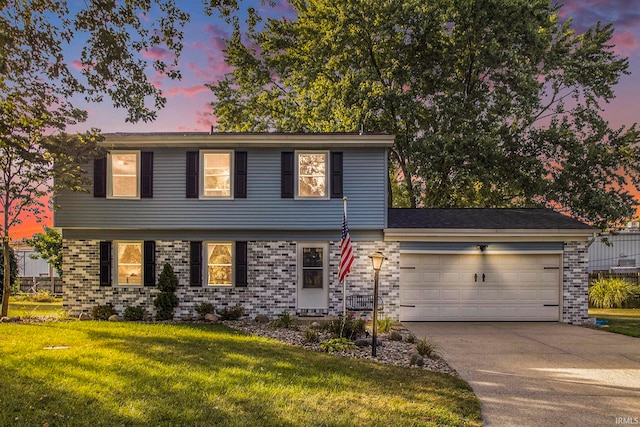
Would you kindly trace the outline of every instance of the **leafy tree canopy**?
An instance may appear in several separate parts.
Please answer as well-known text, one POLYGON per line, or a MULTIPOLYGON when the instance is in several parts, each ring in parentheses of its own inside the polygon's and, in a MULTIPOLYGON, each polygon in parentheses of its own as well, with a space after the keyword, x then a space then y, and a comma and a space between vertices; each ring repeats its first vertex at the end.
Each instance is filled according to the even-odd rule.
POLYGON ((222 80, 211 85, 219 131, 386 132, 397 136, 389 158, 393 194, 389 199, 397 206, 472 207, 549 206, 601 227, 632 217, 636 201, 627 189, 640 183, 638 135, 635 125, 613 130, 601 114, 603 105, 614 98, 613 88, 628 68, 628 61, 612 52, 613 26, 599 24, 578 35, 572 28, 572 20, 560 21, 558 7, 545 0, 432 0, 346 0, 339 2, 293 0, 298 19, 260 20, 253 16, 245 33, 238 21, 225 49, 227 63, 235 68, 222 80))
POLYGON ((27 240, 27 244, 32 246, 37 253, 39 257, 47 261, 56 271, 59 277, 62 277, 62 235, 58 229, 48 227, 44 226, 44 233, 36 233, 32 238, 27 240))
MULTIPOLYGON (((7 265, 11 227, 19 224, 24 213, 39 218, 43 210, 43 198, 61 187, 81 191, 86 181, 79 165, 98 155, 99 131, 95 129, 78 135, 64 134, 66 126, 86 121, 87 113, 74 105, 75 100, 84 97, 87 101, 100 102, 110 99, 114 107, 126 109, 129 122, 153 121, 157 111, 167 103, 160 90, 151 83, 150 76, 179 79, 178 60, 182 49, 183 27, 190 17, 178 7, 178 0, 88 0, 81 2, 41 0, 0 1, 0 212, 1 216, 0 233, 7 265), (169 60, 146 60, 143 55, 155 48, 166 49, 169 60)), ((211 15, 216 8, 226 17, 237 7, 236 0, 202 0, 204 11, 211 15)), ((5 277, 2 316, 7 314, 9 281, 5 277)))

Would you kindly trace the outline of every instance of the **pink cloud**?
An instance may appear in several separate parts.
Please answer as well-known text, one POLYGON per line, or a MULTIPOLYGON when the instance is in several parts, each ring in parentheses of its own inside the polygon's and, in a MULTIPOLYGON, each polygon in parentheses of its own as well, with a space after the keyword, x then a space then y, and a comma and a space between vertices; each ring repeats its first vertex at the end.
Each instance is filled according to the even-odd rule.
POLYGON ((142 51, 142 56, 147 59, 156 60, 160 60, 164 61, 173 60, 174 56, 173 53, 166 49, 157 46, 153 46, 148 49, 142 51))
POLYGON ((162 93, 166 96, 172 96, 183 95, 189 97, 199 94, 199 93, 209 91, 209 89, 203 85, 194 85, 196 86, 184 87, 178 87, 166 90, 162 93))
POLYGON ((617 33, 617 32, 613 34, 611 41, 615 44, 614 51, 618 54, 628 54, 632 51, 636 50, 639 46, 638 41, 636 35, 630 32, 625 32, 617 33))
POLYGON ((209 24, 205 26, 205 32, 210 36, 208 40, 209 40, 210 45, 207 46, 208 49, 212 49, 222 51, 226 46, 225 40, 229 37, 226 31, 217 26, 209 24))

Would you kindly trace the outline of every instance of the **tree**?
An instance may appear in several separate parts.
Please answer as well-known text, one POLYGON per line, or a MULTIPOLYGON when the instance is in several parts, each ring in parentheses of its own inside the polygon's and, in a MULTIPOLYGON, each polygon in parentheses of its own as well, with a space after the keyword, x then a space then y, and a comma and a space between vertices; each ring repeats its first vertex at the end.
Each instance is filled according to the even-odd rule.
POLYGON ((386 132, 397 136, 390 152, 391 189, 395 190, 388 200, 412 206, 465 207, 549 206, 601 227, 631 217, 636 201, 626 188, 640 182, 638 134, 635 125, 613 130, 601 115, 601 105, 614 98, 613 88, 628 68, 628 61, 612 52, 612 26, 599 24, 579 35, 573 32, 571 19, 561 22, 558 7, 545 0, 440 0, 428 2, 417 0, 348 0, 341 2, 298 0, 291 2, 297 13, 297 20, 279 19, 260 23, 255 18, 243 34, 238 20, 225 48, 226 60, 234 68, 224 79, 209 86, 214 94, 213 105, 220 131, 386 132))
MULTIPOLYGON (((81 192, 85 183, 83 170, 77 165, 98 155, 99 130, 94 130, 77 135, 65 135, 66 126, 86 121, 87 113, 73 105, 81 97, 90 102, 102 102, 105 97, 111 99, 114 107, 126 109, 129 122, 150 121, 156 119, 156 111, 165 105, 166 100, 149 76, 177 79, 181 76, 177 67, 182 45, 182 27, 190 16, 177 7, 177 0, 119 0, 82 2, 25 0, 0 3, 0 207, 3 218, 0 231, 6 267, 12 226, 19 224, 22 214, 30 214, 38 218, 42 215, 43 199, 62 187, 81 192), (172 59, 147 61, 142 54, 157 48, 166 49, 172 59)), ((204 0, 204 10, 210 15, 216 7, 225 16, 236 6, 236 0, 204 0)), ((5 276, 2 315, 8 313, 9 279, 5 276)))
MULTIPOLYGON (((8 275, 10 283, 13 284, 15 283, 19 276, 17 259, 13 248, 10 248, 9 253, 9 268, 10 274, 8 275)), ((0 251, 0 278, 4 283, 5 271, 4 254, 0 251)), ((0 288, 0 299, 3 297, 4 289, 0 288)))
POLYGON ((39 257, 47 261, 56 271, 59 277, 62 277, 62 236, 59 230, 44 226, 44 233, 36 233, 32 238, 27 240, 27 244, 33 247, 38 254, 39 257))
POLYGON ((178 305, 178 299, 176 295, 176 292, 178 288, 179 281, 172 267, 169 263, 165 263, 163 270, 159 276, 157 285, 160 292, 154 300, 154 305, 157 309, 156 318, 158 320, 172 320, 174 315, 174 310, 178 305))

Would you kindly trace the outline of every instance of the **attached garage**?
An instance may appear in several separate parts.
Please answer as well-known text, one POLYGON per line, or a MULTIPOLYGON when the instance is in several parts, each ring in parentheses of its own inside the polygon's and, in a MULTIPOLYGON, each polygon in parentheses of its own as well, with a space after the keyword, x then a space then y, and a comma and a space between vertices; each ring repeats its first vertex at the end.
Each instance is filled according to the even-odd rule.
POLYGON ((588 241, 596 230, 578 221, 547 209, 389 209, 389 228, 385 230, 385 239, 400 241, 399 315, 400 321, 561 321, 571 323, 582 323, 587 317, 587 264, 586 249, 588 241))
POLYGON ((561 270, 561 255, 525 253, 513 254, 492 254, 486 251, 478 254, 443 253, 439 254, 401 253, 400 260, 400 320, 405 321, 555 321, 560 320, 561 270))

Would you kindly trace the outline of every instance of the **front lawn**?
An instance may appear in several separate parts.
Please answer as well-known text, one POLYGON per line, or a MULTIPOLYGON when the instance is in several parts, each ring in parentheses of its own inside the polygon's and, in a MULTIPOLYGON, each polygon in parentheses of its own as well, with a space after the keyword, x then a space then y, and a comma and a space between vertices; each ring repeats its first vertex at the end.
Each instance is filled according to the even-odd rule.
POLYGON ((57 317, 55 318, 63 317, 65 312, 62 306, 62 301, 46 302, 37 302, 24 300, 22 301, 14 301, 10 298, 8 310, 8 315, 14 317, 30 318, 37 317, 57 317))
POLYGON ((599 309, 589 308, 589 316, 594 317, 598 320, 606 320, 605 324, 599 325, 600 329, 635 337, 640 337, 640 309, 599 309))
POLYGON ((0 324, 0 382, 3 388, 0 398, 0 425, 87 425, 94 426, 135 425, 316 426, 388 425, 407 426, 430 425, 455 426, 481 426, 480 405, 470 387, 458 378, 417 369, 394 367, 307 351, 271 340, 243 335, 219 325, 73 321, 30 324, 0 324))

